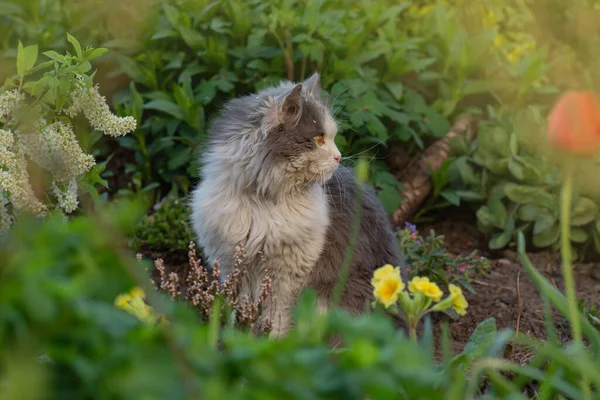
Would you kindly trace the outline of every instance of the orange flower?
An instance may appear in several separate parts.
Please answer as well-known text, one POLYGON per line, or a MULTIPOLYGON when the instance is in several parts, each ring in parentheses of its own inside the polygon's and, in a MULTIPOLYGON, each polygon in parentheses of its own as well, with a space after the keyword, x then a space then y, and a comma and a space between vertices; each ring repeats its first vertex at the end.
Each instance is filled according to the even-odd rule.
POLYGON ((600 102, 595 93, 591 92, 571 91, 563 95, 554 106, 548 119, 547 131, 548 139, 553 146, 569 152, 586 155, 594 155, 600 147, 600 102))

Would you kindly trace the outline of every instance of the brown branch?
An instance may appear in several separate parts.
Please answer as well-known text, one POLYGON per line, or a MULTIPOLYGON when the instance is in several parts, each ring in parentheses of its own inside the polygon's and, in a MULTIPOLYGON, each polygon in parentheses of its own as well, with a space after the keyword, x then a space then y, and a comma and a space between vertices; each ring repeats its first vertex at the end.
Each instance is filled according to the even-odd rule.
POLYGON ((460 119, 445 136, 431 145, 422 153, 412 159, 404 170, 400 173, 396 174, 396 178, 401 181, 405 191, 399 192, 403 199, 401 206, 393 213, 393 221, 396 226, 400 226, 411 218, 429 194, 433 187, 430 177, 430 169, 436 173, 448 157, 450 152, 449 143, 452 138, 466 134, 473 122, 473 118, 469 115, 460 119))

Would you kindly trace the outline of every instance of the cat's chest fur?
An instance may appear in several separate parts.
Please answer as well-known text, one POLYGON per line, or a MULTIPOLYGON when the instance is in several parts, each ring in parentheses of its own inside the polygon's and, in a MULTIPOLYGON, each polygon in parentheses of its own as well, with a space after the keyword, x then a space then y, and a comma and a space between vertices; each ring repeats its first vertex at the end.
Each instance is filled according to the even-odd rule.
POLYGON ((224 194, 214 194, 203 201, 196 199, 196 209, 200 208, 204 209, 202 218, 204 227, 199 229, 205 233, 199 235, 199 240, 210 260, 219 260, 225 272, 229 272, 238 243, 244 244, 244 257, 251 265, 262 259, 266 263, 277 258, 279 264, 309 266, 317 261, 322 251, 329 222, 327 198, 322 187, 316 187, 309 192, 274 200, 254 194, 239 194, 235 196, 228 196, 224 194))

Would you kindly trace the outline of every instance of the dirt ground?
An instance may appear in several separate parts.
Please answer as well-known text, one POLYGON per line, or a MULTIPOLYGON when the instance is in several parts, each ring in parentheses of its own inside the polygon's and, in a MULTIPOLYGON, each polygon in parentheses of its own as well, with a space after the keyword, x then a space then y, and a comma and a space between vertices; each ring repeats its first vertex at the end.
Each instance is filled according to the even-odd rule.
MULTIPOLYGON (((516 251, 510 249, 499 253, 492 253, 478 250, 492 261, 490 268, 486 274, 475 277, 472 285, 477 294, 464 291, 469 304, 467 315, 450 324, 450 328, 455 351, 461 351, 478 323, 490 317, 495 318, 498 329, 509 328, 542 339, 546 337, 541 298, 518 259, 516 251)), ((451 254, 467 254, 475 249, 487 249, 486 240, 471 222, 460 218, 454 218, 432 225, 422 227, 423 231, 430 228, 435 229, 436 233, 444 235, 447 249, 451 254)), ((576 264, 574 271, 578 298, 586 300, 586 304, 600 304, 600 264, 576 264)), ((529 253, 530 260, 545 276, 554 285, 562 291, 564 289, 560 266, 560 257, 547 252, 529 253)), ((556 330, 564 341, 568 339, 568 324, 563 317, 554 313, 556 330)))
MULTIPOLYGON (((475 276, 472 285, 477 294, 463 291, 469 303, 468 314, 449 324, 455 352, 461 352, 476 326, 482 321, 491 317, 495 318, 498 329, 509 328, 541 339, 545 338, 545 330, 541 298, 522 267, 514 250, 507 250, 497 253, 486 251, 487 241, 467 217, 449 217, 432 225, 419 226, 419 230, 426 233, 431 227, 439 234, 444 235, 446 247, 449 253, 456 255, 466 255, 476 249, 484 256, 491 260, 491 266, 485 275, 475 276)), ((575 264, 575 275, 578 298, 585 300, 587 304, 600 305, 600 264, 575 264)), ((548 252, 530 253, 530 258, 536 267, 559 289, 563 289, 559 257, 548 252)), ((187 255, 178 253, 170 254, 148 251, 143 251, 144 258, 164 258, 168 270, 179 274, 183 273, 187 265, 187 255)), ((555 313, 555 323, 559 334, 563 340, 568 340, 568 324, 563 317, 555 313)), ((514 353, 510 358, 517 359, 523 355, 514 353)))

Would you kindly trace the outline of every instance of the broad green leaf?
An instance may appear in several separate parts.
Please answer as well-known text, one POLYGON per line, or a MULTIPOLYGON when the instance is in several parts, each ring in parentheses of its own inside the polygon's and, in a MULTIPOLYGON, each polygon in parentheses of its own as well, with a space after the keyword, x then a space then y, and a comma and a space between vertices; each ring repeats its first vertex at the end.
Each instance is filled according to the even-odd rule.
POLYGON ((534 235, 533 240, 533 245, 539 248, 544 248, 550 246, 558 240, 560 236, 560 229, 559 224, 554 224, 549 228, 539 233, 534 235))
POLYGON ((68 33, 67 34, 67 39, 73 46, 76 52, 77 57, 79 58, 83 58, 83 52, 80 44, 77 39, 68 33))
POLYGON ((572 242, 579 243, 584 243, 588 238, 589 237, 586 231, 580 228, 572 228, 570 232, 570 233, 569 237, 572 242))
POLYGON ((497 250, 506 247, 510 241, 512 237, 511 233, 505 232, 501 232, 503 233, 498 233, 493 235, 488 244, 489 248, 493 250, 497 250))
POLYGON ((33 68, 37 59, 38 53, 38 45, 31 45, 24 48, 20 40, 18 44, 17 61, 17 72, 19 77, 22 78, 33 68))
POLYGON ((553 209, 556 205, 554 197, 540 188, 536 187, 515 184, 513 183, 507 183, 504 187, 504 192, 509 199, 517 203, 523 204, 527 204, 531 203, 536 205, 553 209))
POLYGON ((164 112, 180 120, 186 120, 186 113, 176 104, 171 101, 159 99, 153 100, 144 105, 144 109, 149 109, 164 112))
POLYGON ((599 208, 595 202, 588 198, 583 197, 579 197, 576 201, 573 208, 571 218, 571 226, 581 226, 589 223, 595 220, 598 214, 599 208))
POLYGON ((47 51, 41 54, 45 55, 53 60, 58 61, 56 62, 64 63, 65 61, 65 56, 64 56, 60 54, 55 51, 47 51))
POLYGON ((402 99, 404 91, 404 86, 402 83, 398 82, 386 82, 385 84, 388 89, 397 101, 399 101, 402 99))
POLYGON ((494 343, 497 335, 497 330, 495 318, 488 318, 480 323, 475 329, 471 335, 462 353, 455 357, 452 362, 455 363, 461 358, 466 357, 470 362, 484 356, 494 343))
POLYGON ((397 188, 393 186, 385 186, 377 194, 378 197, 385 209, 388 213, 394 212, 402 203, 402 198, 397 188))
POLYGON ((107 50, 106 48, 97 48, 93 50, 89 56, 88 59, 91 59, 99 57, 108 51, 107 50))
POLYGON ((506 225, 507 219, 507 212, 506 208, 501 200, 497 198, 491 198, 488 202, 488 207, 491 213, 493 218, 494 224, 497 228, 504 229, 506 225))
POLYGON ((554 225, 557 221, 557 217, 546 212, 541 212, 536 215, 533 233, 536 235, 544 231, 554 225))
POLYGON ((484 196, 479 193, 472 191, 456 191, 456 194, 462 199, 469 201, 480 201, 484 200, 484 196))
POLYGON ((460 198, 456 191, 447 190, 439 192, 441 193, 439 194, 444 198, 451 204, 455 206, 459 206, 460 204, 460 198))
POLYGON ((540 212, 540 211, 535 205, 531 204, 526 204, 519 207, 518 214, 517 214, 519 219, 530 222, 531 221, 535 221, 538 216, 539 216, 540 212))

